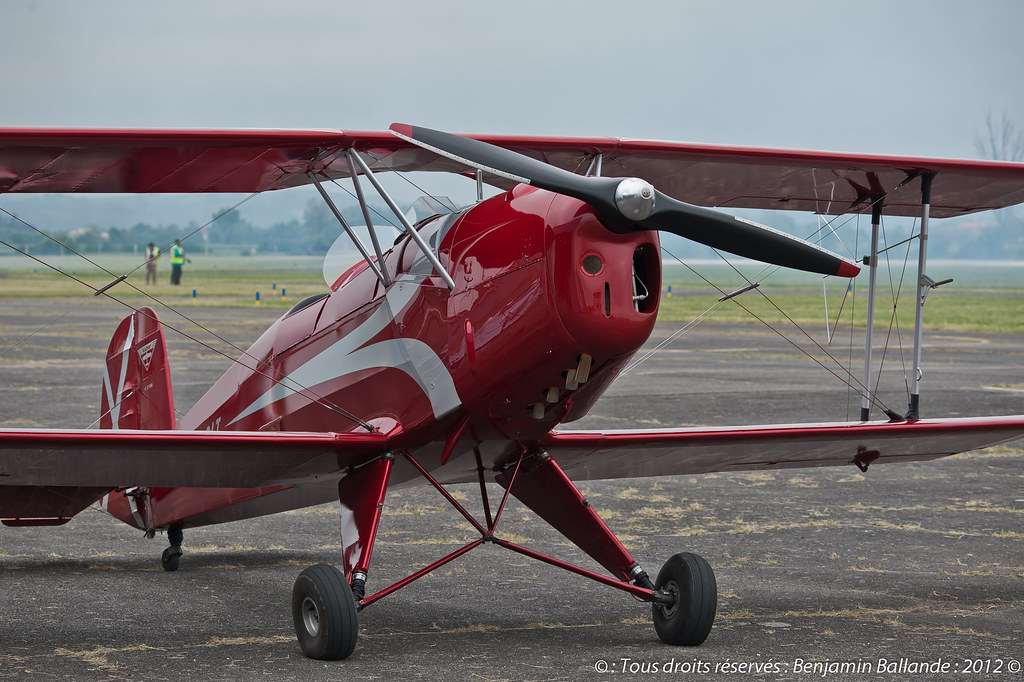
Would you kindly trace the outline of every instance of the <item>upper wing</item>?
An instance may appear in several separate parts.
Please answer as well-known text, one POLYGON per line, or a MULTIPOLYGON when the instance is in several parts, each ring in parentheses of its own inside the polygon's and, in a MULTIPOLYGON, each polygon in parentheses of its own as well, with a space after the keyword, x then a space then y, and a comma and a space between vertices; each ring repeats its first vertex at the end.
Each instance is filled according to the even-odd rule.
POLYGON ((92 130, 0 129, 0 192, 182 193, 205 192, 255 192, 308 184, 307 172, 345 167, 344 149, 357 145, 362 149, 383 144, 382 154, 390 156, 396 147, 385 133, 348 133, 338 130, 136 130, 98 129, 92 130))
POLYGON ((936 173, 932 188, 930 216, 940 218, 999 208, 1024 202, 1024 164, 1019 163, 847 154, 843 153, 702 145, 684 143, 600 138, 589 140, 472 136, 543 160, 563 169, 585 171, 588 157, 601 153, 603 176, 636 176, 648 181, 673 198, 704 206, 806 211, 825 214, 870 211, 871 195, 884 195, 885 215, 919 216, 921 212, 920 182, 908 182, 923 174, 936 173))
MULTIPOLYGON (((919 215, 921 199, 919 183, 907 181, 923 173, 936 173, 932 193, 931 216, 946 217, 1008 206, 1024 201, 1024 163, 949 160, 732 147, 618 139, 471 135, 475 139, 499 145, 572 171, 584 172, 595 155, 601 154, 603 175, 643 177, 668 195, 693 204, 737 208, 789 209, 833 214, 865 209, 871 196, 885 194, 885 212, 890 215, 919 215)), ((123 193, 256 192, 308 184, 310 171, 331 178, 351 175, 343 150, 356 149, 374 171, 410 171, 469 172, 468 168, 386 133, 333 130, 84 130, 0 129, 0 192, 78 192, 123 193)), ((491 176, 488 181, 503 187, 508 181, 491 176)))
POLYGON ((1024 415, 1017 416, 900 422, 876 422, 701 428, 670 430, 588 432, 551 432, 541 443, 572 479, 581 480, 704 473, 773 468, 791 468, 854 464, 866 466, 873 462, 927 460, 985 447, 1024 437, 1024 415))

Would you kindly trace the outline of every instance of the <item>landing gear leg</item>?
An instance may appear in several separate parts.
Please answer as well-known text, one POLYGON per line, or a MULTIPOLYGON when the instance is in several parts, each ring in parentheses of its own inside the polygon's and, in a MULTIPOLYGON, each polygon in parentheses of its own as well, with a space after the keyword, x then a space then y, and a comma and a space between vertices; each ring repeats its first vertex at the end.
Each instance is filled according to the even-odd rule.
POLYGON ((657 633, 664 642, 675 645, 696 646, 702 644, 711 630, 716 610, 717 598, 717 587, 712 567, 701 557, 691 553, 679 553, 669 559, 659 573, 654 590, 672 595, 672 603, 652 602, 653 621, 657 633))
POLYGON ((354 651, 358 636, 357 610, 362 607, 367 574, 394 457, 389 453, 381 458, 347 474, 338 485, 341 510, 344 572, 331 565, 319 564, 309 567, 300 574, 295 583, 292 596, 292 609, 295 631, 302 650, 307 657, 320 660, 338 660, 346 658, 354 651))
POLYGON ((712 628, 717 602, 717 586, 711 566, 699 556, 684 552, 669 558, 654 584, 553 459, 542 453, 530 455, 524 447, 517 462, 494 478, 507 491, 492 519, 485 484, 481 481, 482 501, 487 520, 485 527, 414 458, 406 452, 402 454, 482 536, 390 586, 364 597, 366 573, 393 460, 390 454, 349 473, 338 485, 342 512, 344 572, 322 563, 305 570, 296 582, 292 599, 293 619, 300 644, 307 657, 326 660, 346 658, 353 651, 358 633, 356 612, 488 542, 629 593, 641 601, 652 602, 655 628, 661 639, 669 644, 695 646, 704 642, 712 628), (510 495, 518 499, 616 577, 610 577, 546 555, 495 535, 496 528, 510 495))
POLYGON ((163 569, 168 572, 172 572, 178 570, 180 559, 182 552, 181 546, 183 539, 182 526, 175 525, 168 528, 167 534, 170 545, 163 553, 161 559, 163 569))
MULTIPOLYGON (((514 483, 504 473, 497 476, 498 483, 509 488, 511 493, 612 573, 633 586, 653 591, 642 597, 652 602, 654 624, 659 637, 668 644, 697 646, 706 639, 712 627, 717 605, 717 586, 712 568, 703 558, 691 553, 676 554, 667 561, 654 584, 616 538, 553 459, 543 454, 523 462, 514 483)), ((509 543, 497 539, 498 544, 514 549, 509 543)))
POLYGON ((648 589, 652 587, 648 577, 574 484, 569 479, 553 458, 545 454, 524 459, 518 472, 507 471, 497 476, 496 481, 569 540, 622 581, 636 583, 648 589), (515 474, 514 483, 510 474, 515 474))

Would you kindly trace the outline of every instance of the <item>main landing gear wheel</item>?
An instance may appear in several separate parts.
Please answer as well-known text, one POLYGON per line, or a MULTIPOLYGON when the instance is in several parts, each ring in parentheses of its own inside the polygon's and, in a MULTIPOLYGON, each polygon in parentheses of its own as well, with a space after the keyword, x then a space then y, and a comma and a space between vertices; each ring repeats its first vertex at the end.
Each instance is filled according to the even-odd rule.
POLYGON ((355 648, 358 632, 356 605, 349 586, 341 572, 336 567, 325 564, 317 564, 304 570, 295 581, 292 596, 292 609, 294 625, 300 646, 307 657, 320 660, 338 660, 347 658, 355 648))
POLYGON ((666 643, 675 645, 696 646, 704 642, 712 627, 717 605, 717 586, 712 567, 701 557, 691 553, 680 553, 671 557, 664 565, 658 575, 655 588, 672 594, 675 599, 672 605, 652 603, 654 625, 658 635, 666 643))

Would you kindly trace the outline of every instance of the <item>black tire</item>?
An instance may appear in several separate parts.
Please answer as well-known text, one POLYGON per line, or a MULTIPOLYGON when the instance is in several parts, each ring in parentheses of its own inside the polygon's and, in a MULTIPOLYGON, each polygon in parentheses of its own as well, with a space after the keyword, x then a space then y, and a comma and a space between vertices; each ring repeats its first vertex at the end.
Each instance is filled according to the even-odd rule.
POLYGON ((664 565, 659 573, 655 586, 656 590, 665 590, 676 595, 676 602, 670 606, 652 603, 654 626, 660 638, 665 642, 672 645, 695 646, 702 644, 711 630, 717 606, 717 586, 712 567, 701 557, 691 553, 680 553, 671 557, 664 565))
POLYGON ((180 546, 170 546, 164 550, 161 559, 163 569, 168 572, 173 572, 178 569, 180 560, 182 553, 180 546))
POLYGON ((319 660, 338 660, 347 658, 354 650, 358 634, 358 627, 356 607, 350 588, 343 575, 336 567, 325 564, 318 564, 305 569, 296 579, 292 595, 292 610, 295 629, 300 646, 307 657, 319 660))

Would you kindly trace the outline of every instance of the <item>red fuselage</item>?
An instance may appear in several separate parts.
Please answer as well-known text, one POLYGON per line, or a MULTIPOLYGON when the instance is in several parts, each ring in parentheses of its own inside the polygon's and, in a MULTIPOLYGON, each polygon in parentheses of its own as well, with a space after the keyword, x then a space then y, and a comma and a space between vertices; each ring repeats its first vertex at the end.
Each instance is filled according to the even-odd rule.
MULTIPOLYGON (((522 185, 459 213, 425 220, 416 227, 456 282, 451 292, 410 239, 404 237, 384 255, 383 264, 393 283, 386 289, 363 260, 339 278, 327 296, 288 313, 269 328, 178 424, 183 429, 346 432, 362 428, 346 412, 386 432, 401 427, 402 443, 430 468, 438 468, 450 434, 457 430, 461 438, 448 444, 441 478, 447 481, 476 480, 477 462, 492 470, 519 452, 518 444, 537 440, 557 424, 583 417, 654 328, 660 291, 659 243, 655 231, 616 235, 601 225, 590 208, 578 200, 522 185)), ((302 491, 165 489, 149 491, 155 527, 185 520, 186 526, 233 519, 337 499, 334 483, 302 491)), ((415 475, 398 467, 391 478, 394 485, 415 475)))

